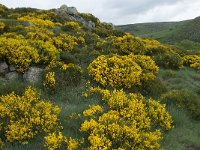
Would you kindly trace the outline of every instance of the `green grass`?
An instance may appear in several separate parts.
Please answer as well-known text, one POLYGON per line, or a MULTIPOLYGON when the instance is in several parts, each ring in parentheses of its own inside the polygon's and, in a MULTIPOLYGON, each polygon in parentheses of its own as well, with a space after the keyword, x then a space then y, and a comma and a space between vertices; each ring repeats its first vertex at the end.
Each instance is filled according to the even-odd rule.
POLYGON ((166 86, 168 90, 176 89, 177 90, 181 90, 185 89, 191 91, 192 91, 200 95, 200 74, 196 71, 194 69, 188 68, 183 68, 179 70, 170 70, 160 69, 159 73, 158 74, 159 78, 163 81, 166 86))
MULTIPOLYGON (((161 145, 166 150, 199 150, 200 148, 200 141, 199 143, 200 137, 200 122, 198 121, 193 120, 185 110, 181 110, 181 108, 178 108, 172 104, 168 106, 168 110, 172 116, 174 121, 174 129, 173 129, 165 134, 164 138, 161 145)), ((199 98, 198 99, 199 104, 200 102, 200 74, 194 70, 190 68, 183 68, 179 70, 170 70, 160 69, 158 75, 168 90, 185 90, 190 91, 196 93, 199 98)))
POLYGON ((168 110, 172 116, 174 121, 174 129, 171 130, 166 133, 163 140, 161 144, 164 149, 167 150, 199 150, 200 148, 200 141, 199 143, 200 136, 200 132, 199 128, 200 126, 200 122, 195 121, 190 118, 186 113, 184 110, 178 109, 174 106, 172 105, 170 106, 169 106, 168 110))

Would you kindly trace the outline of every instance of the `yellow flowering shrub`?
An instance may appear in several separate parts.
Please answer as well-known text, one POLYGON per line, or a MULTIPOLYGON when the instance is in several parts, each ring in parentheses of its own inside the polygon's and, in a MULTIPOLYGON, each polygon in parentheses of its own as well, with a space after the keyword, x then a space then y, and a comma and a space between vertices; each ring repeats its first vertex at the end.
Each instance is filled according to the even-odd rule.
POLYGON ((60 149, 60 148, 65 146, 65 149, 70 150, 75 150, 79 149, 82 142, 74 139, 70 137, 68 138, 64 136, 63 136, 61 132, 56 133, 56 132, 52 133, 51 133, 44 137, 45 141, 45 142, 44 146, 49 150, 53 150, 60 149))
POLYGON ((0 31, 4 29, 5 28, 5 24, 4 23, 0 21, 0 31))
POLYGON ((187 55, 183 57, 183 61, 186 66, 191 66, 189 67, 196 69, 199 73, 200 71, 200 56, 198 55, 187 55))
POLYGON ((38 63, 39 61, 39 55, 37 49, 34 48, 30 46, 26 40, 22 39, 17 39, 2 37, 0 37, 0 59, 6 59, 10 62, 8 63, 15 65, 18 72, 23 72, 29 67, 31 63, 38 63))
POLYGON ((54 28, 54 23, 52 21, 39 18, 33 16, 27 15, 28 16, 24 16, 17 19, 23 21, 28 22, 32 22, 34 25, 44 27, 50 28, 54 28))
POLYGON ((40 99, 39 95, 36 90, 31 87, 27 87, 22 96, 15 94, 14 92, 7 95, 4 95, 0 97, 0 124, 2 124, 2 130, 0 131, 0 135, 5 137, 7 141, 12 142, 16 141, 21 143, 26 144, 28 143, 28 139, 32 138, 36 135, 41 132, 49 132, 54 131, 59 128, 58 120, 58 116, 60 112, 60 110, 58 106, 52 106, 54 105, 50 102, 46 101, 40 99))
POLYGON ((74 48, 74 47, 78 45, 78 39, 74 36, 66 34, 61 34, 58 36, 53 38, 53 42, 57 49, 61 49, 59 50, 64 51, 71 52, 74 48))
POLYGON ((155 61, 153 61, 151 57, 144 55, 134 55, 130 54, 132 55, 127 56, 133 59, 142 69, 142 74, 141 79, 144 80, 154 80, 155 78, 155 74, 159 69, 160 68, 156 65, 155 61))
POLYGON ((29 33, 26 34, 26 38, 30 39, 31 40, 41 40, 45 42, 48 41, 52 42, 52 40, 54 33, 46 28, 44 28, 33 26, 28 26, 30 27, 26 27, 26 31, 29 33))
POLYGON ((45 142, 44 146, 47 147, 48 150, 55 150, 60 148, 62 144, 62 143, 66 141, 66 137, 61 134, 63 133, 59 132, 59 133, 54 132, 54 133, 47 134, 49 135, 44 137, 45 141, 45 142))
POLYGON ((142 42, 144 43, 145 49, 145 54, 150 55, 160 55, 164 53, 170 53, 174 52, 170 46, 164 45, 157 41, 158 40, 143 39, 142 42))
POLYGON ((48 88, 52 88, 55 87, 56 82, 55 77, 55 72, 48 72, 45 76, 45 78, 43 82, 43 86, 48 88))
MULTIPOLYGON (((172 123, 173 123, 172 119, 170 115, 166 110, 166 106, 152 99, 146 100, 142 95, 133 93, 127 94, 121 90, 115 90, 112 92, 110 92, 110 96, 104 100, 105 104, 101 106, 95 106, 91 107, 83 112, 83 115, 87 117, 87 119, 81 125, 80 131, 86 133, 87 139, 89 144, 87 149, 119 149, 136 149, 145 150, 147 149, 152 150, 161 149, 159 143, 162 138, 162 134, 161 130, 168 130, 173 128, 172 123)), ((97 87, 97 93, 99 90, 97 87)))
POLYGON ((135 54, 144 54, 145 50, 145 48, 143 42, 138 37, 134 37, 134 36, 128 33, 127 32, 124 36, 120 37, 118 37, 114 36, 110 37, 112 41, 112 47, 113 45, 115 50, 116 49, 119 53, 126 54, 134 53, 135 54))
POLYGON ((93 105, 95 106, 90 106, 90 109, 88 109, 83 112, 84 116, 94 116, 96 114, 104 112, 103 111, 102 107, 99 105, 93 105))
POLYGON ((109 57, 109 56, 102 55, 96 58, 88 67, 88 72, 90 76, 92 76, 95 81, 98 82, 104 86, 119 87, 125 87, 129 88, 132 86, 136 85, 140 85, 142 80, 152 80, 155 78, 155 74, 158 70, 158 68, 153 60, 148 56, 136 55, 131 55, 133 54, 126 56, 122 56, 114 55, 109 57))
POLYGON ((37 49, 37 50, 39 54, 39 59, 40 63, 48 64, 52 61, 60 60, 59 59, 60 51, 51 43, 53 42, 47 41, 45 42, 41 40, 28 40, 30 46, 31 46, 36 49, 37 49))
POLYGON ((77 31, 81 29, 81 28, 78 22, 70 21, 69 21, 65 23, 63 27, 63 30, 73 30, 77 31))

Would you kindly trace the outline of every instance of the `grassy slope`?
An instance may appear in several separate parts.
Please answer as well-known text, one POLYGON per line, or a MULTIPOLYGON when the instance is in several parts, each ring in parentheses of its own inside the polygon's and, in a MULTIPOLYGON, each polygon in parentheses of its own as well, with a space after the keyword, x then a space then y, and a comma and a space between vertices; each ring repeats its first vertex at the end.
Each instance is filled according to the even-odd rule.
MULTIPOLYGON (((82 118, 75 120, 71 120, 69 117, 73 112, 80 113, 90 105, 99 103, 98 98, 91 98, 87 99, 82 97, 82 93, 85 89, 85 84, 83 80, 83 83, 77 87, 73 86, 69 86, 61 90, 56 91, 56 94, 49 94, 43 91, 41 91, 42 97, 49 99, 54 103, 60 106, 62 110, 60 118, 62 124, 66 129, 62 132, 66 135, 71 136, 76 138, 81 136, 79 131, 80 125, 83 120, 82 118)), ((173 117, 174 123, 175 128, 166 133, 162 142, 162 147, 167 150, 196 150, 200 149, 200 145, 199 141, 200 137, 200 132, 199 128, 200 126, 200 122, 195 121, 191 119, 187 112, 173 105, 168 107, 168 110, 173 117)), ((190 90, 194 92, 199 95, 199 102, 200 100, 200 74, 193 70, 188 68, 183 68, 177 71, 172 70, 160 69, 158 76, 162 81, 168 90, 177 89, 185 89, 190 90)), ((44 149, 43 145, 44 141, 39 134, 38 136, 31 140, 28 145, 12 144, 7 143, 6 150, 27 150, 25 149, 33 150, 37 149, 42 150, 44 149)), ((2 91, 3 88, 1 83, 0 90, 4 93, 8 93, 13 90, 19 93, 25 88, 27 84, 22 82, 12 82, 6 85, 6 91, 2 91)), ((35 88, 41 89, 40 83, 33 86, 37 87, 35 88)))
MULTIPOLYGON (((200 145, 199 141, 200 137, 200 132, 199 128, 200 126, 200 122, 195 121, 192 119, 190 117, 185 111, 172 105, 168 107, 168 111, 172 114, 174 121, 175 125, 174 129, 166 134, 162 144, 164 149, 169 150, 198 150, 200 149, 200 145)), ((185 89, 196 93, 199 97, 199 103, 200 101, 200 74, 193 70, 188 68, 183 68, 179 70, 178 71, 161 69, 158 74, 159 78, 161 79, 168 89, 169 90, 170 90, 174 89, 181 90, 185 89)))
POLYGON ((179 42, 180 41, 186 39, 193 41, 200 42, 199 30, 200 28, 200 19, 198 16, 197 18, 190 20, 183 21, 177 22, 166 22, 150 23, 146 23, 134 24, 117 26, 117 28, 123 31, 132 33, 133 34, 140 37, 146 38, 150 38, 158 40, 162 42, 171 43, 179 42))

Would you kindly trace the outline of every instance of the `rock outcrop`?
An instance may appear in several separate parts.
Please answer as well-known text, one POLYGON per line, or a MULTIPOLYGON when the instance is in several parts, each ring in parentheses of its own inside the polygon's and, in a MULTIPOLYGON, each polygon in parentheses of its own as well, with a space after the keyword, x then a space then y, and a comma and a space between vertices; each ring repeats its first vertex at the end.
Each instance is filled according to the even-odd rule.
POLYGON ((89 29, 94 29, 95 27, 95 23, 91 21, 87 21, 80 16, 79 13, 75 7, 69 7, 66 5, 62 5, 61 7, 56 10, 56 13, 60 16, 61 16, 63 20, 70 20, 81 23, 83 26, 89 29))
MULTIPOLYGON (((21 74, 16 71, 16 67, 12 65, 9 65, 5 62, 0 62, 0 82, 1 84, 6 82, 7 81, 18 80, 16 79, 22 78, 22 74, 21 74)), ((23 75, 23 79, 27 81, 32 83, 40 81, 41 77, 42 77, 42 73, 43 69, 38 67, 30 67, 23 75)))
POLYGON ((67 5, 63 5, 58 9, 65 12, 68 14, 73 15, 78 15, 78 12, 76 8, 74 7, 68 7, 67 5))
POLYGON ((31 67, 24 73, 23 78, 23 79, 27 81, 32 83, 37 82, 41 79, 42 75, 42 73, 43 69, 36 67, 31 67))

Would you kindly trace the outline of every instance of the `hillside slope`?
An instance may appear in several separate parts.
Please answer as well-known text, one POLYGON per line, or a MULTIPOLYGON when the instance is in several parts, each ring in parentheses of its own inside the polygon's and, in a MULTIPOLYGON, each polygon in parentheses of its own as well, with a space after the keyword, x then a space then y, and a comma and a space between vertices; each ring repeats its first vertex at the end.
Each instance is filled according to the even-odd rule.
MULTIPOLYGON (((75 7, 70 7, 63 5, 59 8, 48 10, 42 10, 30 8, 22 8, 10 9, 0 4, 0 150, 61 150, 65 149, 72 150, 89 149, 93 150, 100 149, 115 149, 128 150, 133 149, 148 150, 200 150, 200 145, 199 141, 200 137, 200 52, 193 51, 193 47, 198 50, 200 44, 193 45, 191 50, 191 43, 182 44, 177 47, 161 43, 155 40, 139 38, 128 33, 121 32, 115 29, 112 24, 104 23, 91 14, 78 12, 75 7), (181 50, 187 46, 188 50, 181 50)), ((169 26, 173 27, 173 23, 165 25, 160 25, 155 29, 153 24, 152 29, 161 31, 169 26)))
POLYGON ((117 28, 123 31, 132 33, 133 34, 140 37, 146 38, 150 38, 158 40, 162 42, 169 43, 174 43, 179 42, 186 39, 189 40, 196 42, 200 42, 200 33, 199 35, 200 29, 200 17, 198 17, 196 18, 191 20, 187 20, 178 22, 168 22, 148 23, 141 23, 137 24, 123 25, 117 26, 117 28))

